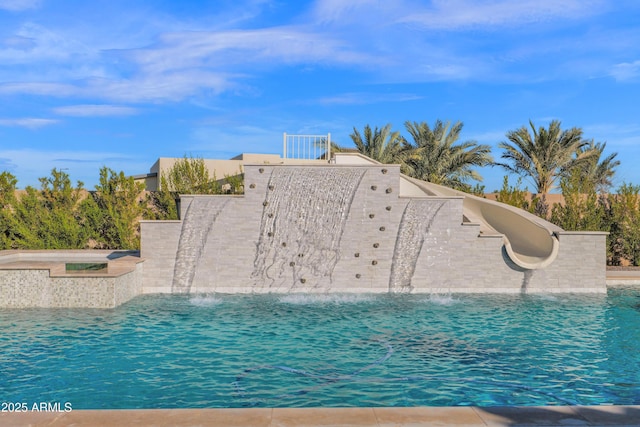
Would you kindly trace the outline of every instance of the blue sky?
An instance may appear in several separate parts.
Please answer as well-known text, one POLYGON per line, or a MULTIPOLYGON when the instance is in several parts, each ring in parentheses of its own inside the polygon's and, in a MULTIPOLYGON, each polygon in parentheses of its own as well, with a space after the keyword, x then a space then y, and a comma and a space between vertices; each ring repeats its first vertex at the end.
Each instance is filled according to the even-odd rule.
MULTIPOLYGON (((463 121, 462 139, 492 145, 495 159, 502 153, 497 147, 507 132, 532 122, 545 126, 553 119, 561 120, 563 128, 582 127, 585 137, 608 143, 606 153, 617 152, 621 162, 616 181, 640 184, 640 123, 638 115, 640 72, 640 3, 635 0, 319 0, 315 1, 271 0, 164 1, 0 0, 0 168, 16 175, 19 187, 39 186, 38 177, 49 176, 52 167, 66 170, 73 181, 80 180, 91 190, 103 165, 128 174, 146 173, 158 157, 229 158, 241 152, 282 153, 282 133, 331 133, 333 141, 351 147, 349 135, 355 127, 391 125, 404 133, 404 121, 463 121)), ((498 189, 506 172, 498 168, 480 168, 487 191, 498 189)))

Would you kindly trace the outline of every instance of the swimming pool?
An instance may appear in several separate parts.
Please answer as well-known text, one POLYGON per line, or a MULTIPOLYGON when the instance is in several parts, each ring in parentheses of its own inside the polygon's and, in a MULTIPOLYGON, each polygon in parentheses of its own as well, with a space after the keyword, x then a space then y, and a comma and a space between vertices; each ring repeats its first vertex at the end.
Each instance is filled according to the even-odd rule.
POLYGON ((628 289, 610 289, 608 295, 456 295, 452 296, 398 295, 221 295, 209 296, 143 295, 116 309, 0 309, 0 395, 5 402, 71 402, 73 409, 108 408, 382 406, 447 406, 640 404, 640 291, 628 289))

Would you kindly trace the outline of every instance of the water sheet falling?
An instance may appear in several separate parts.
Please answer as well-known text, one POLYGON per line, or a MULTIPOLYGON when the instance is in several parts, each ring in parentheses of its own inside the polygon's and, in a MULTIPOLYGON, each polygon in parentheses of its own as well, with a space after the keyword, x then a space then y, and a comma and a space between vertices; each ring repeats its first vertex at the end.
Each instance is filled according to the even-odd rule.
POLYGON ((406 293, 412 290, 411 282, 422 247, 433 221, 445 202, 439 201, 420 199, 412 199, 406 206, 401 220, 394 250, 389 286, 389 291, 397 293, 406 293))
POLYGON ((185 214, 177 250, 172 287, 172 293, 189 293, 197 268, 200 259, 209 234, 217 217, 228 202, 229 198, 217 196, 210 197, 194 197, 185 214))
POLYGON ((254 287, 265 287, 272 291, 286 292, 308 290, 317 290, 321 279, 328 277, 330 282, 331 275, 340 255, 340 242, 350 210, 351 203, 365 171, 360 168, 293 168, 274 168, 269 183, 261 223, 260 233, 254 265, 253 277, 258 279, 254 287))

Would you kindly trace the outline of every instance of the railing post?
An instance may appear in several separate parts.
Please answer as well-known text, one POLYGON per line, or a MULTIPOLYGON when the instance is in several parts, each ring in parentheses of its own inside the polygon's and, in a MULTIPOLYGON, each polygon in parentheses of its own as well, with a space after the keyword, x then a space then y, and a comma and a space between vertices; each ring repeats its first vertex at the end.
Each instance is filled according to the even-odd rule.
POLYGON ((327 144, 326 151, 327 161, 328 163, 331 162, 331 133, 328 133, 327 138, 327 144))
POLYGON ((286 159, 287 157, 287 134, 285 131, 283 134, 283 158, 286 159))

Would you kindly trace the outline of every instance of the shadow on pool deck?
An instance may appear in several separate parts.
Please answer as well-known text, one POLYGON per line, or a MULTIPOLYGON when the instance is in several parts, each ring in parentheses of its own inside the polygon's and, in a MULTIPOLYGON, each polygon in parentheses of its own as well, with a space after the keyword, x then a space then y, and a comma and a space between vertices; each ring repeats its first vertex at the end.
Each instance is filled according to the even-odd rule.
POLYGON ((72 426, 79 427, 106 426, 177 426, 225 427, 242 426, 260 427, 315 426, 375 426, 379 427, 404 426, 592 426, 640 426, 640 406, 596 406, 582 407, 560 406, 556 407, 497 407, 493 408, 459 407, 359 408, 267 408, 243 409, 172 409, 150 410, 83 410, 64 413, 0 413, 0 426, 44 426, 53 427, 72 426))

